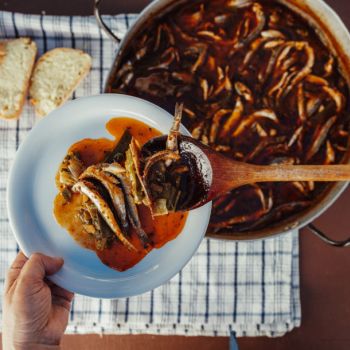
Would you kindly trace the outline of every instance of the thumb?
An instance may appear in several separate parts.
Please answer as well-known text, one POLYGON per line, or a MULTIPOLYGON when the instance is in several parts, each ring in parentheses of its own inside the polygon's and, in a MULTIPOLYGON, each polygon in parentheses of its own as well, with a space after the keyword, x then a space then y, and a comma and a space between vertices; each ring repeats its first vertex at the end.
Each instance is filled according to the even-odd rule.
POLYGON ((63 265, 64 262, 62 258, 52 257, 46 256, 42 254, 38 253, 33 253, 30 257, 26 264, 24 266, 21 272, 22 277, 26 276, 26 277, 34 279, 38 279, 42 280, 46 275, 51 275, 59 271, 63 265))

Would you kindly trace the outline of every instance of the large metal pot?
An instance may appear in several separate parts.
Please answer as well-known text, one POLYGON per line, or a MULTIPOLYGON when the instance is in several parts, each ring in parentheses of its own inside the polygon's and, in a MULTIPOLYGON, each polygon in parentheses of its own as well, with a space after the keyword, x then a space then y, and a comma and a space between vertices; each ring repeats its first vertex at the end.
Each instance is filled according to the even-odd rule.
MULTIPOLYGON (((339 58, 341 67, 350 87, 350 57, 346 54, 350 52, 350 34, 346 27, 337 14, 322 0, 277 0, 304 17, 317 31, 324 41, 339 58)), ((347 183, 333 183, 323 194, 319 201, 306 211, 291 217, 280 222, 279 224, 260 230, 238 234, 223 234, 217 235, 208 233, 208 236, 213 238, 235 240, 250 240, 275 236, 289 231, 292 229, 299 229, 306 226, 315 234, 329 244, 338 247, 343 247, 350 246, 350 238, 343 241, 337 241, 330 238, 310 223, 330 207, 347 187, 347 183)), ((99 25, 113 41, 119 44, 114 62, 105 85, 105 92, 110 92, 112 81, 119 68, 124 56, 128 51, 130 45, 140 32, 153 20, 161 17, 173 9, 191 0, 156 0, 152 2, 141 12, 136 20, 123 39, 117 37, 103 21, 98 8, 103 0, 95 0, 95 15, 99 25)), ((344 159, 344 163, 350 163, 350 148, 344 159)))

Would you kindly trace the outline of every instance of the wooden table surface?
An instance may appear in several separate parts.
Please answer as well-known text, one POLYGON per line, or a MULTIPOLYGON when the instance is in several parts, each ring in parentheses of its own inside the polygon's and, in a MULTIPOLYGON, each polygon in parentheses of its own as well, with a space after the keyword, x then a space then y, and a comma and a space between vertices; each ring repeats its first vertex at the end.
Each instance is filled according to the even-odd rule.
MULTIPOLYGON (((346 350, 350 349, 350 248, 346 249, 330 248, 304 229, 301 233, 301 258, 300 262, 301 280, 302 326, 283 337, 275 339, 261 338, 251 338, 239 339, 239 345, 241 350, 273 350, 277 349, 292 350, 346 350)), ((101 337, 97 335, 75 336, 69 335, 64 337, 63 344, 63 349, 79 349, 90 350, 94 349, 151 350, 165 349, 170 350, 180 349, 184 350, 197 348, 203 350, 209 350, 228 349, 228 338, 144 336, 107 336, 101 337)), ((42 13, 60 15, 87 15, 92 14, 92 0, 62 0, 58 1, 36 0, 25 1, 21 0, 0 0, 0 10, 17 11, 27 13, 42 13)), ((341 197, 336 204, 317 220, 318 225, 340 239, 350 236, 348 220, 350 204, 350 188, 341 197)), ((124 12, 138 12, 150 1, 144 0, 104 0, 103 13, 114 14, 124 12)), ((326 0, 337 11, 350 29, 350 2, 346 0, 326 0)))

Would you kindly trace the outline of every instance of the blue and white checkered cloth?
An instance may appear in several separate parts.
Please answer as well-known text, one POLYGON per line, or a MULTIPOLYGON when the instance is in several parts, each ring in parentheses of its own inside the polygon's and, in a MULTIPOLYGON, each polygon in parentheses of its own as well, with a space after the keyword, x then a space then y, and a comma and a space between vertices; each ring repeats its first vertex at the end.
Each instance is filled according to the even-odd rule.
MULTIPOLYGON (((299 261, 298 232, 293 232, 282 237, 257 242, 239 243, 205 239, 196 254, 185 268, 168 283, 148 293, 135 297, 116 300, 100 300, 76 295, 72 308, 68 332, 81 333, 111 333, 115 334, 136 333, 191 335, 211 335, 226 336, 233 330, 237 336, 278 336, 300 325, 299 274, 299 261)), ((0 12, 0 39, 22 36, 28 36, 36 41, 40 54, 55 47, 76 47, 89 53, 93 58, 93 69, 75 93, 75 97, 90 95, 102 92, 105 79, 113 60, 116 45, 100 32, 93 17, 59 17, 28 15, 0 12)), ((2 292, 5 272, 17 254, 17 246, 9 227, 7 215, 5 196, 8 172, 18 146, 25 137, 35 122, 33 108, 27 105, 19 121, 0 121, 0 288, 2 292)), ((106 21, 111 28, 122 36, 127 30, 129 24, 135 19, 135 15, 123 15, 121 16, 106 16, 106 21)))

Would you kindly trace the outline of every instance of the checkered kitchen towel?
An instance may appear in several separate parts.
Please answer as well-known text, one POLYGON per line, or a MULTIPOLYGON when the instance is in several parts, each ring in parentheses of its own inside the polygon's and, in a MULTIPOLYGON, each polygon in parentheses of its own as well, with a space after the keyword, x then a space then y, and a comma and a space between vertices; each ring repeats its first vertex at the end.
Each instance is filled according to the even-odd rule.
MULTIPOLYGON (((235 331, 238 336, 280 335, 300 325, 299 275, 298 260, 298 234, 295 232, 279 238, 247 243, 224 242, 206 239, 202 243, 197 253, 183 270, 168 283, 150 292, 140 296, 112 301, 76 296, 71 312, 68 332, 85 333, 139 333, 193 335, 228 335, 230 331, 235 331)), ((21 36, 29 36, 36 41, 40 54, 55 47, 76 47, 89 53, 93 58, 93 67, 91 73, 75 93, 76 97, 102 93, 105 78, 112 63, 116 45, 101 33, 93 17, 58 17, 26 15, 0 12, 0 38, 11 38, 21 36)), ((5 273, 11 261, 15 258, 17 246, 9 227, 5 200, 6 184, 9 169, 17 148, 32 127, 35 120, 32 107, 26 106, 20 121, 0 122, 0 279, 2 291, 5 273)), ((130 23, 135 19, 135 15, 106 16, 106 23, 121 35, 125 33, 130 23)))

